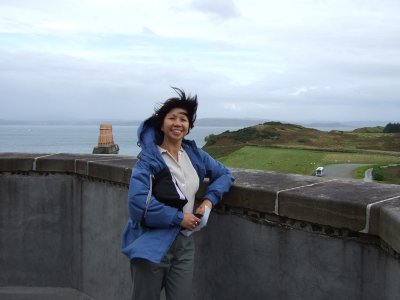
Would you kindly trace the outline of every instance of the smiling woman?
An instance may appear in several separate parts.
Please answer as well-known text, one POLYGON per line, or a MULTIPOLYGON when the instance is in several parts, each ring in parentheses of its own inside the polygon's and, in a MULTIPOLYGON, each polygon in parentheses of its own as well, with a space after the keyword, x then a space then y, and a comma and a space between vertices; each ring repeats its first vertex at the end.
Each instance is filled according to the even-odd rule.
POLYGON ((188 96, 181 90, 174 88, 179 97, 170 98, 157 108, 152 116, 141 124, 138 130, 138 144, 142 149, 138 156, 138 160, 132 172, 128 195, 129 219, 122 235, 122 252, 130 258, 133 284, 132 300, 159 300, 161 291, 164 288, 167 299, 191 299, 194 256, 194 240, 191 234, 195 229, 199 230, 200 218, 222 199, 223 194, 229 190, 234 178, 228 169, 190 141, 184 138, 193 127, 197 109, 197 96, 188 96), (209 184, 200 205, 195 209, 195 196, 205 177, 209 177, 209 184))

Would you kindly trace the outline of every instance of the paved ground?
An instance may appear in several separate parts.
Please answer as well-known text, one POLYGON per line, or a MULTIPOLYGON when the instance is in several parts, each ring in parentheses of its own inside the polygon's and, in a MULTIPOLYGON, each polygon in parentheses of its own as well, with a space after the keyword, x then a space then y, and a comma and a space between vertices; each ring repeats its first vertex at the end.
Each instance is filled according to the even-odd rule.
POLYGON ((75 289, 69 288, 40 287, 0 287, 0 299, 3 300, 93 300, 93 299, 75 289))
POLYGON ((328 165, 324 167, 325 174, 324 177, 330 179, 354 179, 352 176, 352 171, 361 166, 365 166, 369 164, 352 164, 348 163, 350 164, 336 164, 328 165))

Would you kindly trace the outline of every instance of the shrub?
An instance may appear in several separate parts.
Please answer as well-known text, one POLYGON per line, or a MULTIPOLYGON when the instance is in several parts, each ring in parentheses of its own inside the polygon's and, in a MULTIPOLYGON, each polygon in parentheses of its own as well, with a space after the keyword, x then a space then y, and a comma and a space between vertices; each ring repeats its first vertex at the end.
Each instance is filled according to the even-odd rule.
POLYGON ((258 130, 254 127, 248 127, 239 130, 232 133, 232 136, 235 141, 242 142, 242 143, 253 140, 258 140, 267 139, 276 140, 279 136, 279 134, 274 132, 266 131, 262 130, 258 130))
POLYGON ((282 125, 282 123, 278 121, 268 121, 270 122, 266 122, 261 125, 282 125))
POLYGON ((384 179, 384 175, 383 177, 382 171, 380 167, 374 167, 372 171, 372 174, 373 180, 378 181, 383 181, 384 179))
POLYGON ((208 147, 209 146, 215 144, 217 141, 217 136, 215 134, 211 134, 207 136, 206 135, 205 139, 204 139, 208 147))

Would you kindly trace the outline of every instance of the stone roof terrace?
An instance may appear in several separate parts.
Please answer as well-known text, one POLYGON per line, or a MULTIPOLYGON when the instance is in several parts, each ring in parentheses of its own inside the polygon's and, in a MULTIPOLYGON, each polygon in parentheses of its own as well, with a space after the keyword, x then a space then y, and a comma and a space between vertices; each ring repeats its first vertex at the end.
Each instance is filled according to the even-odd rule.
MULTIPOLYGON (((400 299, 400 287, 397 282, 400 275, 400 186, 357 181, 329 180, 322 178, 232 168, 236 180, 230 192, 226 194, 221 205, 215 208, 208 227, 194 236, 197 244, 194 299, 229 299, 235 298, 267 299, 400 299)), ((129 262, 119 251, 119 236, 127 219, 127 192, 131 171, 137 158, 126 156, 112 155, 26 153, 0 153, 0 299, 25 299, 22 294, 33 296, 42 293, 77 293, 76 299, 129 299, 130 285, 129 262)))

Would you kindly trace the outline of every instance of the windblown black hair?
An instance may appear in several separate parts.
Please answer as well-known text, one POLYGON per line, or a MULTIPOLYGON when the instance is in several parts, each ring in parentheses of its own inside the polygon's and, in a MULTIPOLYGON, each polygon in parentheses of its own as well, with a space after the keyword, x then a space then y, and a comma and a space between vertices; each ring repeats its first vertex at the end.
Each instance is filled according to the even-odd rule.
POLYGON ((165 117, 173 108, 181 108, 186 110, 188 115, 189 127, 189 131, 194 127, 194 123, 196 119, 196 115, 198 104, 197 95, 191 96, 190 94, 186 95, 184 91, 176 87, 172 87, 179 97, 175 97, 167 99, 166 101, 159 106, 155 108, 155 112, 150 119, 152 125, 160 131, 165 117))

